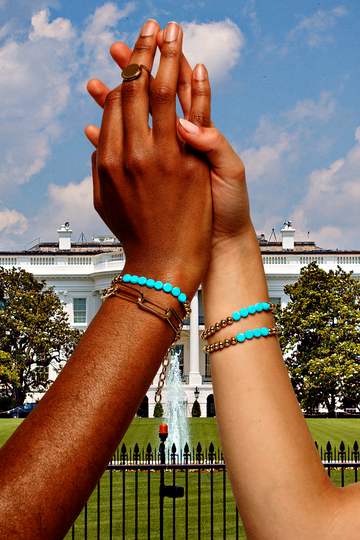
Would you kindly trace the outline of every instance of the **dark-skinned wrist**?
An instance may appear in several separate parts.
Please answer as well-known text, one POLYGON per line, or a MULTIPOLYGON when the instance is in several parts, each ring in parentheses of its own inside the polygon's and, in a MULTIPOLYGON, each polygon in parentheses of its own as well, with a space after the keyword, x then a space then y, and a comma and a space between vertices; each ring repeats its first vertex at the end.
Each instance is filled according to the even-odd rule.
MULTIPOLYGON (((181 292, 185 293, 188 300, 191 301, 197 290, 203 278, 206 271, 207 265, 202 262, 198 265, 190 265, 190 263, 169 261, 164 264, 141 264, 138 262, 130 262, 127 260, 121 275, 129 274, 131 275, 144 276, 148 279, 152 279, 166 283, 171 283, 172 286, 180 288, 181 292)), ((170 296, 161 291, 156 291, 153 287, 150 293, 161 293, 157 298, 162 298, 170 296)))
MULTIPOLYGON (((148 270, 135 265, 126 264, 121 274, 123 277, 127 275, 147 278, 147 280, 152 280, 160 282, 163 284, 171 284, 173 288, 179 289, 182 294, 186 295, 186 300, 190 303, 198 288, 201 282, 200 277, 196 278, 189 275, 183 267, 180 272, 173 268, 165 268, 155 267, 148 270)), ((178 296, 178 290, 176 296, 171 291, 166 293, 163 288, 159 289, 154 286, 149 287, 145 284, 128 282, 130 286, 140 291, 146 299, 157 303, 166 309, 173 308, 183 319, 185 315, 185 307, 182 301, 183 295, 178 296)))

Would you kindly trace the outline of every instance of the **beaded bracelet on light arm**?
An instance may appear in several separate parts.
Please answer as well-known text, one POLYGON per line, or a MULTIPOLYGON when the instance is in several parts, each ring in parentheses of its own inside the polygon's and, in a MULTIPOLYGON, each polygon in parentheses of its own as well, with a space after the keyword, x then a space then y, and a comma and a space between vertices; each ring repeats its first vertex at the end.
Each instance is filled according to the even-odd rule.
POLYGON ((214 343, 203 347, 203 352, 207 353, 211 353, 228 347, 232 345, 236 345, 242 343, 246 340, 250 340, 254 338, 265 337, 272 335, 276 335, 281 333, 282 331, 281 327, 277 326, 273 328, 261 327, 263 328, 256 328, 253 330, 248 330, 243 333, 240 333, 235 337, 214 343))
POLYGON ((245 318, 249 315, 259 313, 262 311, 269 311, 274 312, 276 309, 276 304, 267 302, 261 302, 254 304, 235 312, 230 316, 211 326, 203 331, 200 336, 202 340, 206 340, 210 336, 224 328, 243 318, 245 318))

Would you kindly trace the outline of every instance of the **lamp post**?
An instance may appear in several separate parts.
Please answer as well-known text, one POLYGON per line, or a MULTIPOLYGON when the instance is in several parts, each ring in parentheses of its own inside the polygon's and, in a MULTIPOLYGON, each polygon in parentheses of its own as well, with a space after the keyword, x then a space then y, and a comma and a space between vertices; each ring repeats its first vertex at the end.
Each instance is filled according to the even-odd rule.
POLYGON ((164 502, 164 497, 174 498, 180 498, 184 496, 184 488, 180 486, 165 486, 164 480, 165 462, 165 442, 168 436, 168 428, 167 424, 160 424, 159 429, 159 437, 161 441, 159 449, 160 458, 160 462, 162 466, 160 470, 160 488, 159 492, 160 498, 160 540, 163 540, 164 536, 163 523, 164 512, 163 508, 164 502))
POLYGON ((198 400, 200 392, 197 386, 196 386, 194 391, 195 401, 194 401, 191 413, 192 417, 200 417, 201 415, 201 410, 200 405, 198 400))
MULTIPOLYGON (((168 436, 168 428, 167 424, 163 423, 159 427, 159 437, 161 441, 159 449, 160 459, 160 463, 165 466, 165 442, 168 436)), ((163 503, 165 489, 164 476, 164 468, 162 467, 160 471, 160 540, 163 540, 164 536, 163 535, 163 507, 164 501, 163 503)))

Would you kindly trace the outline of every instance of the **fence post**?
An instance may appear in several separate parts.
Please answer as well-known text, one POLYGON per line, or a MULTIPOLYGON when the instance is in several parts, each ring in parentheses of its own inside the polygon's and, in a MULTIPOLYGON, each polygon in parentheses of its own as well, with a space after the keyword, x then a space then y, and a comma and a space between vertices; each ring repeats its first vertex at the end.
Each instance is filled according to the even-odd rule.
MULTIPOLYGON (((359 447, 357 441, 355 441, 353 446, 352 459, 356 462, 358 462, 359 458, 359 447)), ((357 465, 355 468, 355 482, 357 482, 358 470, 357 465)))
MULTIPOLYGON (((160 540, 163 540, 164 536, 163 535, 163 515, 164 493, 165 489, 164 476, 164 467, 161 467, 160 474, 160 490, 159 494, 160 496, 160 540)), ((160 424, 159 429, 159 437, 161 441, 159 449, 160 461, 160 465, 165 465, 165 442, 168 436, 168 428, 167 424, 160 424)))

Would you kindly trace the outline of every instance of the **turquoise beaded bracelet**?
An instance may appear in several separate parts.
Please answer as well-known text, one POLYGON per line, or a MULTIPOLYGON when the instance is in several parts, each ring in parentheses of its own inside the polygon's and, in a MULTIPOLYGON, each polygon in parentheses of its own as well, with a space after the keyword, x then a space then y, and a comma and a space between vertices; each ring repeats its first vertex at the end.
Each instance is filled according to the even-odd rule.
POLYGON ((171 283, 165 283, 165 284, 161 281, 156 281, 153 279, 148 279, 143 276, 140 277, 136 275, 125 274, 124 276, 120 275, 116 276, 112 281, 109 291, 111 291, 113 286, 118 282, 122 282, 125 284, 131 284, 136 285, 145 286, 150 289, 154 289, 159 291, 163 291, 171 294, 178 299, 181 304, 183 304, 185 314, 182 320, 186 320, 190 316, 191 312, 190 302, 188 301, 185 293, 182 293, 179 287, 173 287, 171 283))
POLYGON ((167 293, 171 293, 175 297, 182 303, 187 300, 186 294, 182 293, 179 287, 174 287, 169 283, 165 283, 165 284, 161 281, 156 281, 153 279, 148 279, 143 276, 139 277, 135 275, 126 274, 121 278, 124 283, 138 284, 139 285, 148 287, 149 289, 154 288, 157 290, 162 290, 167 293))
POLYGON ((204 330, 201 334, 201 339, 206 340, 207 338, 223 328, 234 323, 242 318, 246 318, 250 314, 254 314, 259 313, 262 311, 269 311, 274 312, 276 309, 276 304, 267 302, 260 302, 253 305, 248 306, 248 308, 243 308, 239 311, 235 311, 232 315, 226 319, 221 320, 221 322, 214 325, 204 330))
POLYGON ((272 335, 276 335, 281 333, 281 327, 277 326, 273 328, 261 327, 263 328, 256 328, 253 330, 248 330, 243 333, 240 333, 235 337, 214 343, 203 347, 203 352, 207 353, 211 353, 222 349, 229 346, 239 344, 237 343, 242 343, 246 340, 250 340, 254 338, 265 337, 272 335))

